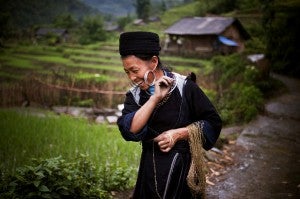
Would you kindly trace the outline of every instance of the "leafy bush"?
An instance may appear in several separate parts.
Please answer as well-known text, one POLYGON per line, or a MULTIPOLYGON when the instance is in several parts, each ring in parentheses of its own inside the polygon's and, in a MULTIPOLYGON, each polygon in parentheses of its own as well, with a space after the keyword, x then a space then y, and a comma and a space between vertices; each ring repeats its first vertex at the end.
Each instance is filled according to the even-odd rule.
POLYGON ((129 185, 130 177, 132 174, 132 169, 130 169, 125 166, 115 166, 117 165, 110 163, 108 163, 102 167, 100 171, 102 186, 103 184, 103 189, 108 191, 119 190, 125 190, 129 188, 129 185))
POLYGON ((216 56, 212 58, 212 62, 214 69, 212 72, 216 75, 217 82, 225 86, 229 86, 228 82, 229 83, 232 79, 232 81, 237 80, 244 70, 246 63, 244 59, 238 54, 231 54, 233 55, 225 56, 216 56))
POLYGON ((265 51, 265 44, 263 40, 257 37, 252 37, 251 40, 247 41, 246 43, 246 47, 245 51, 247 54, 251 54, 264 53, 265 51))
POLYGON ((72 105, 82 107, 93 107, 94 105, 94 100, 92 99, 87 99, 81 100, 80 98, 76 99, 75 97, 76 102, 75 100, 72 104, 72 105))
POLYGON ((124 30, 124 29, 128 23, 129 24, 132 20, 131 18, 129 15, 125 17, 120 17, 117 22, 120 29, 123 30, 124 30))
POLYGON ((212 71, 214 75, 218 88, 217 107, 220 112, 222 119, 225 124, 235 123, 239 123, 248 122, 257 115, 259 111, 262 107, 263 101, 263 95, 259 87, 261 81, 268 81, 266 80, 261 80, 259 72, 255 66, 249 66, 243 57, 239 54, 235 54, 228 56, 218 56, 213 58, 212 61, 214 68, 212 71))
POLYGON ((242 76, 243 74, 243 79, 245 83, 250 84, 248 85, 254 84, 258 81, 259 81, 260 74, 259 73, 258 69, 254 66, 250 65, 246 65, 245 67, 242 76))
POLYGON ((5 176, 2 173, 0 185, 0 198, 111 198, 108 191, 113 190, 125 189, 128 188, 128 181, 131 172, 127 171, 120 167, 116 167, 115 165, 106 165, 97 170, 97 167, 88 160, 88 156, 84 155, 79 155, 74 162, 68 162, 59 157, 43 160, 34 160, 32 166, 25 166, 18 168, 16 174, 5 176))
POLYGON ((107 196, 107 192, 100 189, 99 179, 97 177, 97 172, 94 165, 88 162, 82 155, 78 161, 79 162, 68 163, 60 157, 39 161, 35 160, 33 166, 26 166, 19 168, 14 176, 10 176, 1 183, 1 197, 8 198, 85 198, 89 197, 100 198, 104 198, 107 196))
POLYGON ((262 95, 258 88, 252 85, 249 86, 242 83, 233 83, 228 91, 224 95, 220 104, 221 108, 221 112, 220 113, 224 123, 228 123, 247 122, 251 120, 252 118, 256 116, 261 108, 263 100, 262 95))
POLYGON ((83 24, 81 28, 79 42, 81 44, 89 44, 100 41, 104 41, 107 39, 107 35, 103 27, 103 20, 101 16, 88 16, 84 18, 83 24))
POLYGON ((216 14, 219 14, 229 12, 237 8, 237 2, 232 0, 224 0, 222 1, 215 1, 215 3, 213 4, 215 4, 212 8, 208 9, 208 13, 209 12, 216 14))
POLYGON ((217 100, 216 102, 217 96, 217 95, 216 91, 212 90, 213 89, 208 89, 202 88, 202 89, 207 96, 210 100, 210 102, 211 100, 213 104, 216 104, 217 100))
POLYGON ((266 40, 266 57, 270 60, 272 68, 275 71, 297 77, 300 77, 300 67, 299 57, 300 51, 297 44, 299 44, 299 32, 300 21, 298 20, 300 16, 299 10, 300 8, 300 1, 292 0, 281 1, 277 0, 273 0, 271 1, 261 1, 262 7, 263 8, 262 25, 265 31, 264 35, 266 40))

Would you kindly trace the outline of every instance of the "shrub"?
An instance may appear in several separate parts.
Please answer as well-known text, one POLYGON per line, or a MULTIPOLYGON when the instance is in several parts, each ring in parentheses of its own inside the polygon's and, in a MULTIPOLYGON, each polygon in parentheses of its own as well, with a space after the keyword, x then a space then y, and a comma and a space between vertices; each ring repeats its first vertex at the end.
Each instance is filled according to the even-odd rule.
POLYGON ((215 73, 216 79, 218 83, 225 86, 229 86, 231 84, 227 84, 238 79, 240 79, 240 75, 241 75, 245 68, 246 63, 244 59, 242 58, 240 54, 231 54, 233 55, 225 56, 216 56, 212 58, 212 62, 214 69, 212 72, 215 73))
POLYGON ((81 44, 89 44, 100 41, 104 41, 107 39, 107 35, 103 27, 103 20, 101 16, 88 16, 84 18, 82 28, 81 26, 79 42, 81 44))
POLYGON ((225 94, 222 100, 224 102, 221 106, 221 116, 224 122, 224 123, 228 123, 247 122, 249 121, 257 115, 262 106, 263 100, 262 94, 259 89, 252 85, 249 86, 242 83, 233 83, 230 88, 225 94))
POLYGON ((83 100, 77 100, 79 101, 72 103, 76 106, 83 107, 93 107, 94 105, 94 100, 92 99, 87 99, 83 100))
POLYGON ((259 78, 260 76, 259 72, 256 67, 247 65, 247 63, 243 57, 239 54, 235 54, 228 56, 218 56, 213 58, 212 61, 214 68, 212 71, 219 88, 218 92, 219 96, 217 98, 217 107, 220 112, 224 124, 241 123, 249 121, 257 115, 259 111, 262 107, 263 99, 263 95, 261 91, 259 86, 261 81, 269 81, 267 80, 263 80, 259 78))
POLYGON ((110 163, 108 163, 102 167, 100 171, 102 185, 103 185, 104 190, 110 191, 117 190, 125 190, 129 188, 129 184, 131 173, 132 175, 132 169, 130 169, 125 166, 115 166, 117 165, 110 163))
POLYGON ((246 65, 248 66, 245 66, 243 73, 242 72, 244 82, 250 85, 253 84, 257 83, 260 79, 259 80, 260 75, 259 71, 255 66, 251 65, 246 65))
POLYGON ((217 101, 215 100, 217 99, 217 95, 216 91, 215 91, 211 89, 206 89, 204 88, 202 89, 207 96, 214 105, 217 101))
POLYGON ((16 174, 7 176, 2 175, 0 185, 0 198, 110 198, 108 190, 128 189, 128 181, 131 172, 127 171, 120 167, 116 167, 115 165, 106 165, 97 170, 97 167, 89 161, 86 155, 79 155, 74 162, 68 162, 59 157, 43 160, 33 160, 33 166, 25 166, 18 168, 16 174))

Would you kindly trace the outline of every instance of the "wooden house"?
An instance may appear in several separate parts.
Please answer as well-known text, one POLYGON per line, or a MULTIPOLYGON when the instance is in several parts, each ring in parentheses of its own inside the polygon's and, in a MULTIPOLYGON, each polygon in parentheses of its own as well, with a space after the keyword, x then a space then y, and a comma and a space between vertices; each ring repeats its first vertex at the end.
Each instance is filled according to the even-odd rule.
POLYGON ((35 36, 37 40, 38 38, 38 40, 53 36, 55 36, 57 40, 56 42, 66 42, 68 40, 69 36, 68 30, 67 29, 53 28, 40 28, 36 31, 35 36))
POLYGON ((163 44, 163 49, 164 53, 171 54, 177 54, 191 56, 206 57, 210 57, 216 54, 228 54, 236 52, 242 52, 245 47, 244 42, 251 37, 250 36, 237 19, 228 17, 192 17, 188 18, 184 18, 180 20, 165 30, 165 32, 167 35, 165 40, 163 44))

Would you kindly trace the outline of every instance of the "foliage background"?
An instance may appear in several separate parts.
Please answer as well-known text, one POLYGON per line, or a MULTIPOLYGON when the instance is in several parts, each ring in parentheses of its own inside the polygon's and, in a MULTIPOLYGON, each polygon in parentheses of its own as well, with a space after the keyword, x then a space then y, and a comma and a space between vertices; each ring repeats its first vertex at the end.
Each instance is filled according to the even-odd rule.
MULTIPOLYGON (((129 83, 125 79, 117 53, 119 32, 107 32, 104 25, 108 22, 122 23, 122 30, 144 30, 157 32, 164 39, 164 29, 179 19, 186 16, 202 16, 219 14, 225 16, 238 17, 253 38, 245 44, 247 49, 244 53, 227 56, 217 56, 208 60, 186 57, 163 56, 163 61, 172 67, 174 71, 182 73, 195 72, 198 78, 197 82, 215 104, 226 126, 250 121, 261 111, 263 102, 274 90, 278 91, 280 85, 268 76, 263 76, 256 66, 248 62, 246 56, 253 53, 265 53, 270 61, 271 70, 299 76, 298 26, 299 2, 294 0, 288 0, 284 2, 274 0, 266 1, 235 0, 231 1, 206 0, 184 1, 172 6, 168 0, 165 5, 157 6, 146 10, 150 15, 158 14, 161 20, 137 26, 132 23, 137 15, 118 16, 116 20, 111 15, 102 14, 79 1, 5 1, 1 0, 0 15, 0 79, 2 102, 14 102, 10 105, 20 104, 21 100, 38 101, 43 106, 49 107, 61 103, 67 105, 102 106, 96 103, 106 101, 103 97, 84 95, 80 96, 71 92, 53 93, 33 81, 37 78, 51 84, 68 87, 85 88, 106 88, 125 91, 129 83), (51 27, 68 28, 72 39, 66 44, 57 43, 51 36, 43 41, 33 41, 35 30, 40 27, 51 27)), ((1 142, 0 140, 1 179, 0 196, 11 197, 19 197, 20 190, 27 190, 31 197, 56 197, 55 194, 70 194, 74 197, 85 197, 97 195, 97 197, 110 197, 110 190, 131 188, 135 180, 140 147, 137 143, 124 143, 115 125, 96 125, 85 120, 61 116, 21 109, 0 111, 1 142), (79 181, 77 185, 71 183, 71 181, 79 181), (57 193, 53 189, 58 189, 63 192, 57 193), (31 158, 37 158, 32 163, 31 158), (83 164, 89 167, 79 167, 83 164)), ((110 105, 115 105, 113 98, 109 98, 110 105)))

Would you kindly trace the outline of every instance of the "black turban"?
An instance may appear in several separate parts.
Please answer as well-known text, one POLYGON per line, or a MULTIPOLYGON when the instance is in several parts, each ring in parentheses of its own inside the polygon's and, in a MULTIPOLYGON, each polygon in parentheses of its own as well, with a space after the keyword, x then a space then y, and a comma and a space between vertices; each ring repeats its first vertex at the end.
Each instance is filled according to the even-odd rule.
POLYGON ((156 33, 148 32, 136 31, 138 32, 127 32, 123 33, 120 35, 119 44, 119 52, 121 56, 134 55, 159 55, 159 52, 161 49, 159 42, 159 37, 156 33))

